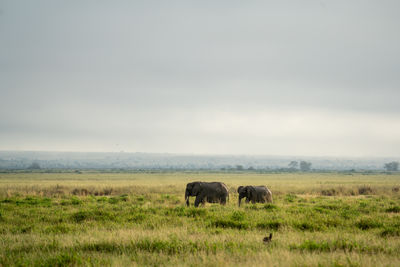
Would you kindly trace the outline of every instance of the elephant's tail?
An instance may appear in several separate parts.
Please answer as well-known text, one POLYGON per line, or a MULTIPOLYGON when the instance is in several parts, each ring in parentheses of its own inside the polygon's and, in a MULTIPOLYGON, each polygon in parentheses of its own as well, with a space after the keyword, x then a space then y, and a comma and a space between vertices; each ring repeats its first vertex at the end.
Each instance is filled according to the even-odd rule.
POLYGON ((225 188, 227 192, 227 199, 229 203, 229 191, 228 187, 224 184, 225 188))

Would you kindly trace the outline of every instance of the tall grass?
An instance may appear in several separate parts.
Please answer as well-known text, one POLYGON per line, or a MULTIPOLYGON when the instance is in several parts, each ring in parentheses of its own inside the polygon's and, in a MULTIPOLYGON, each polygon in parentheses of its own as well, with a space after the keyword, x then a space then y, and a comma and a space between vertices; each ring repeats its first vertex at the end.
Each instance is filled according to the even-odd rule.
POLYGON ((392 188, 399 187, 400 177, 395 175, 350 176, 337 174, 257 174, 201 173, 133 174, 95 173, 13 174, 0 174, 0 266, 25 265, 47 266, 104 265, 124 266, 128 265, 149 266, 175 265, 236 266, 241 265, 266 266, 400 266, 400 232, 400 193, 392 188), (227 205, 209 204, 202 208, 186 207, 183 199, 185 184, 191 180, 224 181, 230 189, 230 200, 227 205), (245 204, 238 208, 236 186, 246 184, 267 185, 274 194, 274 203, 262 204, 245 204), (273 241, 265 245, 262 239, 273 231, 273 241))

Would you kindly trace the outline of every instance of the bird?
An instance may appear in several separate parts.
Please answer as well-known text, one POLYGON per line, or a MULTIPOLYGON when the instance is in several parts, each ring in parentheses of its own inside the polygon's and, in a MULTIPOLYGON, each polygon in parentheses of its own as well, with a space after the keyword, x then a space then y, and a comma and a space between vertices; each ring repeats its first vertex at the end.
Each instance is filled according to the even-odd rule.
POLYGON ((263 242, 266 243, 272 242, 271 241, 272 237, 272 233, 270 233, 270 235, 263 238, 263 242))

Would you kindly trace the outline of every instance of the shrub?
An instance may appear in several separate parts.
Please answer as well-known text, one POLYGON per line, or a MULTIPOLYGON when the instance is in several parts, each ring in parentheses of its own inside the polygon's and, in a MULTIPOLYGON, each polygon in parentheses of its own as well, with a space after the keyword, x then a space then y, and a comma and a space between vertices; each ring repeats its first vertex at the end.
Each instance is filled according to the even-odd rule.
POLYGON ((338 192, 333 188, 329 189, 327 189, 321 190, 321 195, 326 196, 334 196, 338 194, 338 192))
POLYGON ((309 252, 316 251, 330 251, 331 249, 329 244, 325 241, 321 242, 317 242, 312 240, 307 240, 302 243, 303 244, 297 245, 293 244, 288 247, 292 250, 293 250, 297 249, 303 251, 311 251, 309 252))
POLYGON ((263 208, 266 210, 275 210, 279 208, 275 205, 270 203, 266 203, 268 204, 265 204, 263 208))
POLYGON ((97 202, 107 202, 108 200, 108 198, 106 197, 98 197, 97 200, 97 202))
POLYGON ((382 226, 382 223, 369 218, 370 219, 362 219, 358 221, 355 225, 360 229, 362 230, 366 230, 374 228, 378 228, 382 226))
POLYGON ((185 216, 185 207, 181 206, 177 206, 179 207, 171 208, 167 208, 164 210, 164 214, 166 215, 175 216, 173 215, 178 216, 185 216))
POLYGON ((24 199, 16 199, 15 202, 16 205, 23 205, 38 206, 42 206, 49 207, 52 205, 52 201, 50 198, 32 197, 27 197, 24 199))
POLYGON ((128 220, 130 221, 135 222, 139 223, 137 222, 141 222, 143 221, 147 218, 146 214, 142 213, 139 213, 134 215, 128 220))
POLYGON ((400 211, 400 207, 398 206, 392 206, 394 207, 389 207, 391 208, 386 209, 386 213, 387 212, 399 213, 400 211))
POLYGON ((1 201, 3 203, 15 203, 15 200, 13 199, 7 198, 1 201))
POLYGON ((85 196, 91 194, 91 193, 88 189, 84 188, 76 188, 72 190, 71 193, 71 194, 76 195, 81 195, 85 196))
POLYGON ((342 207, 339 206, 335 204, 320 204, 322 205, 318 205, 314 207, 313 206, 313 211, 314 210, 320 213, 324 214, 328 214, 334 211, 338 211, 341 210, 342 207))
POLYGON ((368 195, 373 193, 373 191, 371 187, 369 186, 364 186, 366 185, 359 187, 358 189, 358 193, 361 195, 368 195))
POLYGON ((94 211, 79 211, 73 214, 72 213, 71 219, 75 222, 79 223, 84 221, 87 220, 105 221, 107 220, 114 221, 118 218, 112 214, 111 214, 108 212, 100 210, 96 210, 94 211))
POLYGON ((71 199, 71 204, 74 205, 78 205, 82 204, 82 201, 79 199, 75 197, 74 197, 72 198, 71 199))
POLYGON ((26 226, 18 227, 20 226, 15 227, 12 231, 14 233, 20 233, 24 234, 32 232, 33 228, 33 226, 29 225, 30 226, 26 226))
POLYGON ((128 196, 127 194, 124 194, 120 196, 120 200, 126 202, 127 202, 129 197, 128 196))
POLYGON ((334 228, 339 227, 343 225, 343 222, 339 217, 335 216, 331 216, 326 218, 325 217, 324 226, 326 226, 328 228, 334 228))
POLYGON ((231 219, 235 221, 243 221, 245 218, 245 213, 241 211, 234 211, 231 215, 231 219))
POLYGON ((187 210, 186 208, 185 215, 187 217, 203 217, 207 214, 207 210, 206 209, 194 208, 188 208, 187 210))
POLYGON ((70 217, 74 220, 74 221, 78 223, 82 222, 87 219, 89 218, 89 213, 86 211, 79 211, 75 213, 70 217))
POLYGON ((44 232, 46 233, 50 233, 63 234, 70 232, 71 230, 67 225, 61 224, 57 224, 59 225, 52 226, 45 228, 44 232))
POLYGON ((271 230, 277 230, 282 227, 282 222, 276 221, 270 221, 266 222, 262 222, 257 224, 256 227, 260 229, 271 230))
POLYGON ((399 227, 388 227, 386 228, 379 234, 383 237, 387 237, 392 236, 396 237, 400 236, 400 231, 399 227))
POLYGON ((245 206, 245 209, 256 210, 258 210, 259 209, 256 204, 251 204, 253 205, 249 205, 245 206))
POLYGON ((185 207, 181 206, 179 206, 174 208, 171 210, 179 216, 183 216, 185 213, 185 207))
POLYGON ((305 221, 306 222, 296 223, 295 222, 294 227, 299 230, 304 231, 318 231, 323 229, 322 225, 319 225, 313 222, 305 221))
POLYGON ((111 195, 111 194, 113 190, 113 188, 109 187, 108 188, 104 188, 103 191, 104 195, 111 195))
POLYGON ((349 219, 351 218, 359 215, 359 212, 357 210, 343 209, 341 210, 340 211, 340 216, 345 219, 349 219))
POLYGON ((60 205, 64 206, 69 205, 79 205, 83 203, 82 200, 78 199, 80 198, 72 197, 69 201, 68 199, 66 200, 61 200, 60 205))
POLYGON ((348 252, 350 252, 356 249, 358 249, 363 250, 363 249, 357 242, 353 241, 353 242, 345 240, 338 240, 327 242, 329 241, 321 241, 307 240, 305 241, 299 245, 293 244, 288 247, 292 250, 297 250, 313 252, 315 251, 322 252, 329 252, 338 250, 342 250, 348 252))
POLYGON ((317 207, 319 206, 312 208, 317 212, 324 214, 330 213, 330 210, 325 209, 321 207, 317 207))
POLYGON ((135 199, 139 202, 144 202, 145 198, 143 196, 139 196, 135 199))
POLYGON ((290 202, 294 202, 294 200, 298 197, 296 195, 292 194, 287 194, 285 198, 285 201, 290 202))
POLYGON ((214 221, 213 224, 215 227, 224 228, 244 229, 248 229, 249 227, 249 226, 248 222, 242 221, 238 222, 238 221, 222 219, 218 219, 214 221))
POLYGON ((79 257, 74 253, 73 253, 67 252, 69 253, 63 253, 59 255, 44 259, 41 258, 38 262, 36 262, 35 266, 40 266, 49 267, 54 266, 58 267, 65 266, 73 266, 80 265, 82 262, 81 258, 79 257), (45 261, 43 263, 42 259, 43 260, 45 261))
POLYGON ((117 204, 119 201, 119 199, 115 197, 112 197, 108 199, 108 202, 111 204, 117 204))
POLYGON ((157 240, 143 239, 145 240, 138 241, 134 246, 138 249, 146 251, 153 253, 154 252, 161 252, 172 255, 173 254, 177 254, 187 249, 184 243, 185 242, 181 242, 178 240, 174 239, 167 241, 161 240, 157 240))

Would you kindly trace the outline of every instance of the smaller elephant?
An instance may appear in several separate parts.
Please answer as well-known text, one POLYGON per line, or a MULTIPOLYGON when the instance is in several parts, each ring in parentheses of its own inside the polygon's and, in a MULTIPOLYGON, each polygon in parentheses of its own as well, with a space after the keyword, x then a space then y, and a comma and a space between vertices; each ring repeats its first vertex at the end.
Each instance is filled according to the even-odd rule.
POLYGON ((189 196, 196 196, 195 203, 194 202, 195 207, 198 207, 200 203, 205 204, 205 202, 214 203, 219 203, 225 206, 227 198, 229 198, 229 194, 227 186, 223 183, 219 182, 193 182, 187 184, 185 192, 185 200, 188 207, 189 205, 189 196))
POLYGON ((238 188, 239 198, 238 196, 238 201, 239 207, 241 203, 241 199, 245 197, 246 199, 246 203, 250 202, 250 200, 253 204, 257 202, 258 203, 272 202, 272 194, 270 190, 265 186, 239 186, 238 188))

